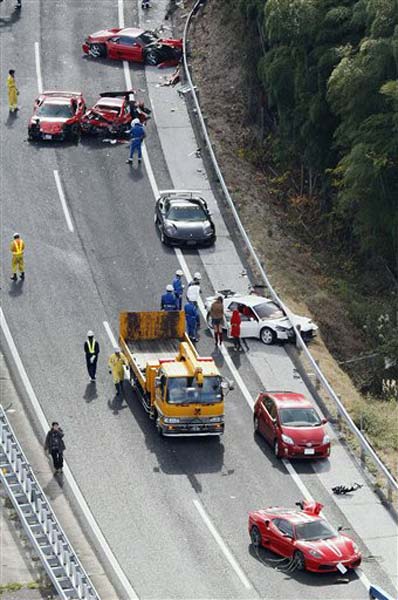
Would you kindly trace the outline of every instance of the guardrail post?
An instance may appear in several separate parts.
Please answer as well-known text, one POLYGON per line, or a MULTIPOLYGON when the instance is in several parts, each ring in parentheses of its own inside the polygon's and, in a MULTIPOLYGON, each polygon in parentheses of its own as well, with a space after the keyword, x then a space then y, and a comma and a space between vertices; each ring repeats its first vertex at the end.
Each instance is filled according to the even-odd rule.
MULTIPOLYGON (((296 336, 296 348, 299 353, 301 352, 300 336, 296 336)), ((301 336, 301 325, 297 324, 299 325, 296 326, 299 333, 301 336)))

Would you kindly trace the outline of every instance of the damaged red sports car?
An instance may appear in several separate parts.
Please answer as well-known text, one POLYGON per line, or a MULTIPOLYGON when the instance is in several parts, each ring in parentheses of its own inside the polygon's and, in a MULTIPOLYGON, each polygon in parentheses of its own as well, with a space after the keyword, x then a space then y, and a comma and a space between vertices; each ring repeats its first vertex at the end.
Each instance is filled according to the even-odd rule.
POLYGON ((94 58, 107 58, 117 60, 124 60, 152 65, 166 64, 170 66, 177 64, 181 57, 182 53, 182 39, 177 39, 159 38, 156 32, 135 28, 112 28, 99 31, 89 35, 82 46, 84 53, 94 58))

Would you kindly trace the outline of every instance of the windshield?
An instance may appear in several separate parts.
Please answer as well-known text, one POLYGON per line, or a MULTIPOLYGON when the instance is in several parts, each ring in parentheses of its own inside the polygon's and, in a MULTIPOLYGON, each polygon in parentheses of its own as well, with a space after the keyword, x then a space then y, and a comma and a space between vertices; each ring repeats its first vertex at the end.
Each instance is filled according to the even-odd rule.
POLYGON ((68 104, 56 104, 50 103, 52 104, 44 104, 37 110, 37 115, 41 117, 47 117, 70 118, 73 116, 72 107, 68 104))
POLYGON ((193 204, 187 205, 172 205, 167 215, 167 219, 178 221, 185 221, 198 222, 207 220, 207 216, 201 206, 193 204))
POLYGON ((150 31, 145 31, 137 38, 145 43, 143 44, 149 44, 157 41, 158 38, 157 37, 155 33, 150 31))
POLYGON ((203 387, 198 386, 196 379, 191 377, 184 377, 172 378, 168 380, 167 393, 167 402, 171 404, 178 404, 197 403, 208 404, 222 402, 221 377, 217 376, 212 376, 208 377, 204 377, 203 387))
POLYGON ((309 541, 325 539, 335 537, 339 534, 331 527, 329 523, 324 520, 318 520, 310 522, 304 524, 296 525, 296 539, 309 541))
POLYGON ((279 413, 281 424, 286 426, 293 427, 310 427, 322 425, 319 416, 313 408, 281 408, 279 413))
POLYGON ((265 302, 255 306, 254 309, 261 320, 262 319, 278 319, 285 316, 282 311, 277 305, 272 302, 265 302))

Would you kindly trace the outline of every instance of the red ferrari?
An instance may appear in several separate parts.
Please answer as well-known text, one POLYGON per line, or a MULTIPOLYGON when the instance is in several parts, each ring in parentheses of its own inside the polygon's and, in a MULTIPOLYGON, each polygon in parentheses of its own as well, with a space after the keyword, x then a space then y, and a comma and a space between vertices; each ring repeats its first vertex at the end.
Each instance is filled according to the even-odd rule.
POLYGON ((35 101, 33 110, 33 114, 28 125, 28 138, 30 141, 41 140, 57 140, 62 141, 68 139, 77 142, 80 136, 80 121, 86 109, 85 101, 81 92, 55 91, 44 91, 35 101))
POLYGON ((265 392, 258 395, 254 408, 254 429, 264 437, 272 446, 277 457, 308 459, 306 458, 327 458, 330 453, 330 439, 325 429, 326 420, 320 418, 309 400, 301 394, 290 392, 265 392))
POLYGON ((136 102, 134 89, 129 91, 111 92, 105 92, 100 94, 100 98, 93 107, 89 108, 83 116, 80 123, 81 129, 83 133, 97 135, 111 135, 122 136, 128 132, 130 128, 132 119, 137 117, 144 124, 148 119, 151 111, 144 106, 143 102, 136 102))
POLYGON ((352 539, 336 530, 320 515, 322 508, 321 503, 304 501, 298 504, 303 510, 276 507, 250 512, 248 527, 251 541, 254 546, 261 546, 270 550, 281 556, 294 560, 297 569, 315 572, 331 572, 338 571, 343 574, 349 569, 356 568, 360 565, 362 557, 360 550, 352 539))
POLYGON ((166 64, 170 66, 177 64, 181 57, 182 53, 182 39, 177 39, 159 38, 155 32, 136 28, 113 28, 102 30, 89 35, 82 46, 84 53, 94 58, 107 58, 117 60, 124 60, 152 65, 166 64))

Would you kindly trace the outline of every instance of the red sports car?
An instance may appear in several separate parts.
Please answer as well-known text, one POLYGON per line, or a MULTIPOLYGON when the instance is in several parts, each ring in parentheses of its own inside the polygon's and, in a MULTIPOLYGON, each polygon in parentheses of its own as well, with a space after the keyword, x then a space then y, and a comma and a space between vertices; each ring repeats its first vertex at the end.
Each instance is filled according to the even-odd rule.
POLYGON ((292 559, 299 570, 306 570, 314 572, 331 572, 338 571, 344 574, 348 569, 360 566, 362 556, 358 547, 352 539, 336 530, 320 515, 323 506, 316 502, 304 502, 298 504, 303 510, 274 507, 250 512, 248 526, 250 538, 254 546, 261 546, 270 550, 281 556, 292 559))
POLYGON ((151 111, 144 106, 143 102, 136 102, 134 89, 129 91, 111 92, 105 92, 100 94, 100 98, 92 108, 88 109, 81 119, 81 129, 83 133, 98 135, 113 135, 122 136, 128 132, 133 118, 139 118, 143 124, 148 120, 151 111))
POLYGON ((106 57, 110 59, 130 61, 152 65, 158 65, 162 63, 172 66, 177 64, 181 57, 182 53, 182 39, 177 39, 159 38, 155 32, 136 28, 112 28, 110 29, 102 30, 89 35, 82 47, 84 52, 93 58, 106 57))
POLYGON ((79 140, 80 132, 80 120, 86 110, 85 101, 81 92, 55 91, 45 91, 35 100, 33 114, 28 125, 28 138, 30 141, 37 140, 64 140, 69 139, 75 142, 79 140))
POLYGON ((309 400, 301 394, 290 392, 265 392, 258 395, 254 408, 254 425, 255 431, 261 434, 272 446, 277 457, 308 459, 312 458, 327 458, 330 453, 330 439, 325 429, 326 420, 320 418, 309 400))

